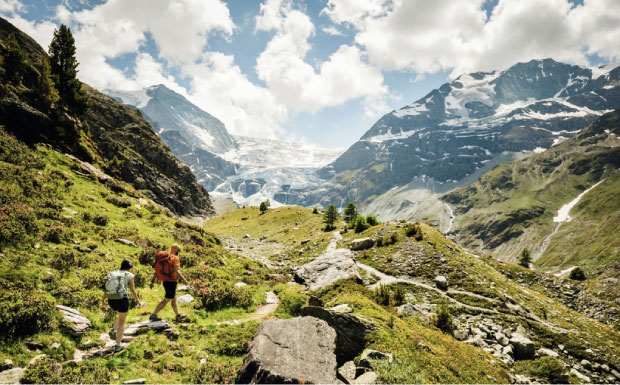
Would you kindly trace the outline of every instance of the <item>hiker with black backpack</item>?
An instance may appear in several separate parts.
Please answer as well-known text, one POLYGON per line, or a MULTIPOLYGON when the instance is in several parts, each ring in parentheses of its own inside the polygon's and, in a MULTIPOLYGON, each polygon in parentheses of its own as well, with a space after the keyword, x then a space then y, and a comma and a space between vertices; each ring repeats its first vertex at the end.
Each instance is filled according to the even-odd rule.
POLYGON ((163 286, 165 290, 165 297, 157 306, 149 318, 150 321, 158 321, 162 319, 156 315, 170 302, 178 322, 187 316, 178 312, 176 291, 179 278, 188 286, 188 282, 179 270, 180 266, 180 260, 178 256, 181 250, 179 244, 173 244, 169 253, 165 251, 161 251, 156 254, 155 261, 155 270, 149 287, 152 289, 156 280, 163 282, 163 286))
POLYGON ((124 259, 121 264, 120 270, 113 271, 108 273, 104 288, 105 292, 102 301, 102 307, 105 307, 106 300, 111 309, 117 312, 118 317, 109 333, 110 338, 115 341, 114 352, 120 352, 125 346, 121 343, 125 328, 125 323, 129 308, 128 287, 137 305, 142 307, 142 303, 139 298, 135 289, 134 276, 130 271, 133 266, 132 260, 124 259))

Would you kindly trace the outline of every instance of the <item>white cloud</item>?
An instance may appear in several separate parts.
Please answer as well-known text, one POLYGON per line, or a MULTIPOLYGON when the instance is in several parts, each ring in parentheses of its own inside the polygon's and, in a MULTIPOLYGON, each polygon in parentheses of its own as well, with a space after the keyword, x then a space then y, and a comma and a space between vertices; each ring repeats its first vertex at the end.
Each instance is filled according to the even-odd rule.
POLYGON ((463 72, 482 70, 503 69, 519 61, 551 57, 557 60, 583 64, 587 64, 587 55, 596 54, 611 61, 620 59, 620 2, 613 0, 585 0, 583 5, 574 5, 567 0, 500 0, 488 19, 482 7, 487 0, 436 0, 431 2, 423 0, 329 0, 327 6, 323 11, 334 23, 353 26, 358 31, 355 40, 365 51, 373 64, 384 70, 408 70, 420 73, 431 73, 448 69, 455 76, 463 72))
POLYGON ((18 12, 22 10, 23 6, 20 2, 19 0, 0 0, 0 13, 10 14, 18 12))
MULTIPOLYGON (((317 70, 305 61, 306 56, 312 47, 308 41, 315 34, 315 27, 308 15, 292 7, 290 1, 268 0, 261 7, 261 13, 256 19, 256 30, 275 30, 275 34, 257 60, 256 71, 260 79, 264 81, 278 102, 299 111, 315 112, 324 107, 340 105, 352 99, 363 98, 367 103, 374 103, 376 108, 387 110, 383 100, 387 94, 387 88, 383 84, 383 76, 379 70, 365 62, 363 54, 357 47, 343 45, 324 62, 319 64, 317 70)), ((367 113, 376 113, 372 108, 366 108, 367 113)))
POLYGON ((58 26, 52 22, 46 21, 40 22, 38 23, 24 19, 21 15, 16 14, 6 18, 8 21, 27 34, 40 44, 45 51, 47 51, 53 35, 54 30, 58 26))
POLYGON ((329 35, 334 36, 343 36, 344 34, 343 32, 338 29, 334 26, 323 26, 321 29, 323 32, 329 35))

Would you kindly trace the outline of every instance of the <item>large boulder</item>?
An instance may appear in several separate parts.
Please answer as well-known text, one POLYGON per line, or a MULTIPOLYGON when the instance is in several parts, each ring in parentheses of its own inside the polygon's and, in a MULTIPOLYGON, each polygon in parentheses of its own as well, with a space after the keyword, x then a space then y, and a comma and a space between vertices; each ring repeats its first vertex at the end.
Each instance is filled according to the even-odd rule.
POLYGON ((78 311, 72 308, 65 306, 61 305, 57 305, 56 309, 60 311, 62 315, 62 325, 71 335, 76 336, 81 336, 89 329, 93 327, 91 321, 78 311))
POLYGON ((317 318, 307 316, 284 320, 275 319, 261 323, 237 377, 236 383, 336 383, 336 332, 324 321, 317 318))
POLYGON ((436 276, 434 280, 435 282, 436 287, 444 291, 448 290, 448 282, 445 276, 436 276))
POLYGON ((297 269, 294 276, 294 280, 301 284, 305 284, 312 291, 320 290, 339 280, 353 278, 360 282, 362 282, 358 267, 356 263, 346 249, 337 249, 336 251, 324 254, 297 269))
POLYGON ((514 348, 514 360, 521 360, 534 359, 536 351, 534 343, 528 338, 521 334, 514 333, 510 339, 510 343, 514 348))
POLYGON ((351 250, 355 251, 359 251, 369 249, 373 247, 375 243, 374 239, 368 238, 360 238, 362 239, 357 239, 352 241, 350 245, 351 250))
POLYGON ((19 384, 24 374, 25 370, 24 368, 14 368, 0 372, 0 384, 19 384))
POLYGON ((377 328, 369 322, 364 322, 352 314, 335 311, 313 306, 306 306, 301 309, 301 314, 305 316, 311 316, 323 320, 336 331, 337 335, 336 340, 336 348, 335 352, 338 364, 341 365, 359 355, 365 349, 365 336, 377 328))

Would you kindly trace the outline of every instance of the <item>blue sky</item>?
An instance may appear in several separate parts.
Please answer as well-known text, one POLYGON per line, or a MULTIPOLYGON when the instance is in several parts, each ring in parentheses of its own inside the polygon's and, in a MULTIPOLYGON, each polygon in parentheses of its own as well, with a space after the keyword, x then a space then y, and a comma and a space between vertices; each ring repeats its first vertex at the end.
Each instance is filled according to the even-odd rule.
POLYGON ((413 102, 463 72, 504 69, 517 62, 549 57, 582 65, 594 65, 619 60, 620 50, 613 37, 620 33, 620 2, 609 0, 576 1, 562 0, 465 0, 457 2, 449 0, 314 0, 310 1, 286 0, 237 1, 233 0, 92 0, 68 1, 0 0, 0 13, 47 47, 54 27, 62 22, 70 26, 76 38, 81 79, 98 88, 136 89, 163 82, 224 122, 232 133, 253 136, 305 141, 328 147, 350 146, 384 114, 413 102))

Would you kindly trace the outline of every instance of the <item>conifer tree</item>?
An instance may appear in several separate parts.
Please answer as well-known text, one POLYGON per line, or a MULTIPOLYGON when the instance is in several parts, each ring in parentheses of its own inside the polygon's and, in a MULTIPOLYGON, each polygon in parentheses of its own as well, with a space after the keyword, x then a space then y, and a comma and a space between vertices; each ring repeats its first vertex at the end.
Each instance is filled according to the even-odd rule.
POLYGON ((532 260, 531 258, 530 251, 526 248, 527 249, 523 249, 519 262, 519 265, 526 268, 529 268, 529 266, 532 260))
POLYGON ((338 218, 338 212, 334 204, 330 204, 324 214, 324 222, 326 225, 325 230, 328 231, 334 229, 334 224, 335 222, 338 218))
POLYGON ((4 78, 5 82, 18 87, 21 83, 25 71, 26 59, 25 55, 15 35, 12 32, 8 37, 6 43, 7 47, 3 65, 5 70, 4 78))
POLYGON ((50 44, 49 51, 52 75, 61 99, 65 102, 69 110, 81 116, 86 110, 88 106, 88 97, 82 88, 82 84, 77 78, 77 68, 79 64, 75 56, 76 52, 75 41, 69 28, 62 24, 59 29, 55 29, 53 38, 50 44))
POLYGON ((343 214, 343 218, 347 224, 351 224, 352 221, 359 215, 356 207, 354 203, 352 202, 348 202, 348 203, 344 210, 343 214))
POLYGON ((51 77, 51 68, 47 57, 43 56, 39 63, 39 76, 35 93, 36 102, 40 108, 47 109, 56 102, 58 101, 59 97, 58 92, 55 87, 51 77))
POLYGON ((259 209, 260 209, 261 213, 262 214, 263 214, 269 209, 270 205, 270 201, 268 199, 265 201, 261 202, 259 209))

